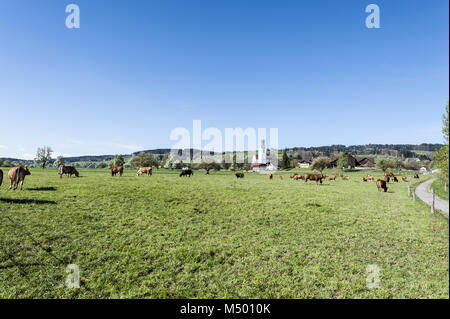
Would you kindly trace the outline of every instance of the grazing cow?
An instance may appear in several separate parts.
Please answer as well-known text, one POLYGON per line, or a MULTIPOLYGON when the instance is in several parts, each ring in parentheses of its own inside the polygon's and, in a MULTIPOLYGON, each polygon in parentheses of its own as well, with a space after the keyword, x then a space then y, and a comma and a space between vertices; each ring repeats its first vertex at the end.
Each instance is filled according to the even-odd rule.
POLYGON ((279 176, 278 177, 279 180, 283 180, 283 178, 281 175, 279 176))
POLYGON ((328 179, 328 180, 332 181, 330 180, 336 180, 337 175, 335 174, 333 174, 329 176, 328 179))
POLYGON ((406 176, 402 176, 402 180, 405 182, 409 182, 408 181, 406 176))
POLYGON ((270 181, 271 179, 272 181, 273 177, 272 173, 268 173, 268 177, 270 181))
POLYGON ((394 177, 394 174, 392 172, 388 171, 387 170, 384 174, 385 177, 389 177, 392 178, 394 177))
POLYGON ((0 168, 0 187, 2 184, 3 176, 3 172, 0 168))
POLYGON ((362 180, 363 182, 367 182, 367 178, 365 177, 363 177, 362 180))
POLYGON ((413 178, 419 179, 419 176, 416 172, 413 176, 413 178))
POLYGON ((396 178, 394 175, 393 180, 394 182, 398 182, 397 176, 396 178))
POLYGON ((370 180, 374 181, 374 177, 373 176, 368 174, 366 177, 367 182, 368 181, 370 180))
POLYGON ((123 166, 112 166, 111 169, 111 176, 116 176, 114 175, 119 174, 121 177, 123 173, 123 166))
POLYGON ((384 179, 385 182, 388 183, 390 182, 390 177, 389 176, 385 176, 384 179))
POLYGON ((191 175, 194 175, 193 170, 189 168, 183 168, 179 176, 181 177, 183 176, 187 176, 191 177, 191 175))
POLYGON ((382 191, 380 190, 383 189, 385 193, 386 191, 387 193, 387 185, 385 180, 378 179, 376 182, 377 187, 378 191, 382 191))
POLYGON ((342 176, 342 180, 349 180, 349 176, 342 176))
POLYGON ((139 176, 143 174, 147 174, 147 176, 151 176, 152 174, 152 167, 140 167, 136 175, 137 176, 139 176))
POLYGON ((303 179, 304 181, 304 175, 300 174, 295 174, 289 177, 292 179, 295 180, 303 179))
POLYGON ((60 176, 61 179, 63 174, 67 174, 70 179, 73 173, 76 177, 79 177, 79 173, 78 172, 75 168, 74 166, 66 166, 61 164, 58 168, 58 173, 60 176))
POLYGON ((319 181, 321 185, 322 184, 322 180, 326 178, 325 177, 323 174, 305 174, 304 179, 306 184, 308 180, 315 181, 317 185, 319 181))
POLYGON ((19 166, 9 169, 8 176, 10 180, 10 185, 9 189, 10 189, 14 186, 13 190, 17 190, 18 185, 20 181, 20 189, 21 191, 23 187, 23 183, 26 175, 32 175, 27 167, 28 166, 23 167, 19 166))
POLYGON ((244 178, 244 173, 237 173, 234 175, 238 178, 244 178))

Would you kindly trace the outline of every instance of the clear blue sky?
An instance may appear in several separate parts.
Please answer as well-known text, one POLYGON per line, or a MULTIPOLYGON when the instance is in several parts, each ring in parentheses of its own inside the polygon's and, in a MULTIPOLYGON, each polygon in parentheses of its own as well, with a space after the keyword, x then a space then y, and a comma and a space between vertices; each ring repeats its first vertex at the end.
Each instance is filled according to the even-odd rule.
POLYGON ((186 0, 130 1, 72 0, 26 1, 4 0, 0 2, 0 110, 3 117, 0 127, 0 157, 32 158, 38 146, 51 145, 57 154, 71 155, 128 153, 144 149, 171 147, 174 142, 169 140, 170 131, 177 127, 191 128, 193 119, 202 120, 203 127, 217 127, 223 132, 226 127, 278 127, 280 147, 344 144, 442 142, 441 117, 449 96, 449 1, 378 1, 336 1, 186 0), (365 6, 371 3, 377 3, 381 10, 381 29, 365 28, 365 6), (81 11, 81 28, 69 30, 65 25, 65 5, 77 3, 81 11))

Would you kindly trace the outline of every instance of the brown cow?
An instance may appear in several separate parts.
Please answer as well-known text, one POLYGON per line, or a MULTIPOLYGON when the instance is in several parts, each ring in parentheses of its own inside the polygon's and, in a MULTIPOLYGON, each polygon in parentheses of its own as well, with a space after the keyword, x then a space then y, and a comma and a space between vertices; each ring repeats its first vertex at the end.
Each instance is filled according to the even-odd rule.
POLYGON ((349 180, 349 176, 342 176, 342 180, 349 180))
POLYGON ((2 184, 3 176, 3 172, 0 168, 0 187, 2 184))
POLYGON ((419 179, 419 176, 416 172, 413 176, 413 178, 419 179))
POLYGON ((62 164, 58 167, 58 173, 60 176, 61 179, 63 174, 67 174, 70 179, 73 173, 76 177, 79 177, 79 173, 78 172, 75 168, 74 166, 66 166, 62 164))
POLYGON ((390 182, 390 177, 389 176, 385 176, 384 179, 385 182, 388 183, 390 182))
POLYGON ((300 180, 298 179, 303 180, 305 179, 305 175, 301 174, 295 174, 293 178, 295 180, 300 180))
POLYGON ((139 176, 143 174, 147 174, 147 176, 151 176, 152 174, 152 167, 140 167, 136 175, 137 176, 139 176))
POLYGON ((123 166, 112 166, 111 169, 111 176, 116 176, 114 175, 119 174, 121 177, 123 173, 123 166))
POLYGON ((408 181, 406 176, 402 176, 402 180, 405 182, 409 182, 408 181))
POLYGON ((328 179, 328 180, 332 181, 330 180, 336 180, 337 175, 335 174, 333 174, 329 176, 328 179))
POLYGON ((273 177, 272 173, 268 173, 268 177, 271 181, 273 178, 273 177))
POLYGON ((382 191, 380 190, 383 189, 385 193, 386 191, 387 193, 387 186, 386 181, 379 179, 376 182, 376 183, 378 191, 382 191))
POLYGON ((308 180, 314 181, 312 180, 316 181, 316 183, 317 185, 319 181, 321 185, 322 184, 322 180, 326 178, 325 177, 323 174, 305 174, 304 179, 306 184, 308 180))
POLYGON ((28 166, 23 167, 19 166, 9 169, 8 176, 10 180, 10 185, 9 189, 10 189, 14 186, 13 190, 17 190, 18 185, 20 181, 20 189, 21 191, 23 187, 23 183, 26 175, 32 175, 27 167, 28 166))
POLYGON ((394 174, 392 172, 388 171, 387 170, 384 174, 385 177, 389 177, 392 178, 394 177, 394 174))
POLYGON ((374 181, 374 177, 373 176, 368 174, 366 177, 367 182, 368 181, 370 180, 374 181))

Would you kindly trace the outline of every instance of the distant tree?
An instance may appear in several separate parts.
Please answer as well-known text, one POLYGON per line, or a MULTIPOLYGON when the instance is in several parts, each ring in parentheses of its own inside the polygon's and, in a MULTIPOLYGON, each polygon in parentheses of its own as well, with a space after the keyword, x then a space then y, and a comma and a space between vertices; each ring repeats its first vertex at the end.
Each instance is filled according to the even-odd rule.
POLYGON ((133 157, 130 162, 131 166, 134 167, 149 167, 154 166, 159 167, 159 161, 155 158, 153 154, 149 153, 141 152, 137 155, 133 156, 133 157))
POLYGON ((350 164, 349 162, 349 158, 347 154, 341 153, 338 155, 337 166, 338 168, 342 170, 345 168, 348 168, 350 164))
POLYGON ((4 166, 3 165, 3 160, 0 159, 0 167, 4 166))
POLYGON ((55 167, 59 167, 59 166, 64 164, 64 157, 62 156, 57 156, 57 157, 53 165, 55 167))
POLYGON ((10 160, 6 160, 3 162, 3 166, 6 167, 11 167, 12 165, 12 164, 10 160))
POLYGON ((34 158, 35 163, 39 165, 44 169, 51 160, 51 156, 53 152, 53 151, 50 146, 45 146, 41 148, 36 149, 38 150, 37 151, 35 159, 34 158))
POLYGON ((98 165, 98 168, 102 168, 102 169, 107 167, 108 166, 107 163, 106 163, 102 161, 102 163, 101 161, 98 165))
POLYGON ((398 172, 399 170, 403 165, 403 161, 399 158, 397 157, 394 158, 389 161, 391 162, 390 167, 394 169, 397 169, 398 172))
POLYGON ((380 159, 379 161, 378 159, 376 166, 384 172, 389 168, 391 167, 391 161, 390 161, 387 159, 380 159))
POLYGON ((312 162, 311 169, 319 171, 321 173, 322 173, 324 169, 330 166, 330 162, 331 162, 330 158, 329 158, 325 156, 322 156, 317 158, 312 162))
POLYGON ((440 176, 442 181, 447 184, 449 180, 449 103, 447 103, 443 117, 443 126, 442 133, 443 131, 445 145, 439 149, 439 151, 435 153, 435 161, 436 167, 438 167, 441 172, 440 176))
POLYGON ((281 168, 283 169, 287 169, 291 168, 291 163, 289 157, 286 152, 287 151, 284 151, 282 157, 281 168))
POLYGON ((114 157, 113 164, 115 166, 123 166, 125 162, 123 156, 119 154, 114 157))
POLYGON ((231 165, 231 163, 228 163, 225 159, 224 157, 222 163, 222 168, 226 170, 230 169, 231 165))

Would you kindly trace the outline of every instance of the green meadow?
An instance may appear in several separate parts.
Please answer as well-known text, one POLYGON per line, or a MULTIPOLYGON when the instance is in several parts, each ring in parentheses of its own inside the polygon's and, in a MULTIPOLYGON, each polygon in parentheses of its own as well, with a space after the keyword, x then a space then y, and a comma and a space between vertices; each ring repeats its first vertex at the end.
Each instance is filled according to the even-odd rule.
MULTIPOLYGON (((351 181, 327 181, 322 185, 288 179, 294 171, 277 173, 271 182, 265 174, 245 173, 245 179, 236 179, 232 172, 212 172, 209 176, 198 170, 193 177, 180 178, 177 171, 158 170, 151 176, 135 177, 136 170, 126 170, 123 177, 111 177, 108 170, 80 170, 80 178, 59 178, 55 169, 31 169, 31 175, 26 177, 23 191, 8 191, 7 169, 3 168, 5 175, 0 191, 0 298, 449 298, 449 223, 438 214, 431 216, 428 206, 407 196, 407 183, 389 183, 388 193, 378 192, 374 182, 365 183, 360 180, 367 172, 348 172, 351 181), (81 281, 80 288, 67 288, 65 282, 69 263, 79 266, 81 281), (379 286, 370 290, 365 282, 373 273, 365 271, 370 264, 379 268, 379 286)), ((371 172, 381 178, 382 172, 371 172)))

